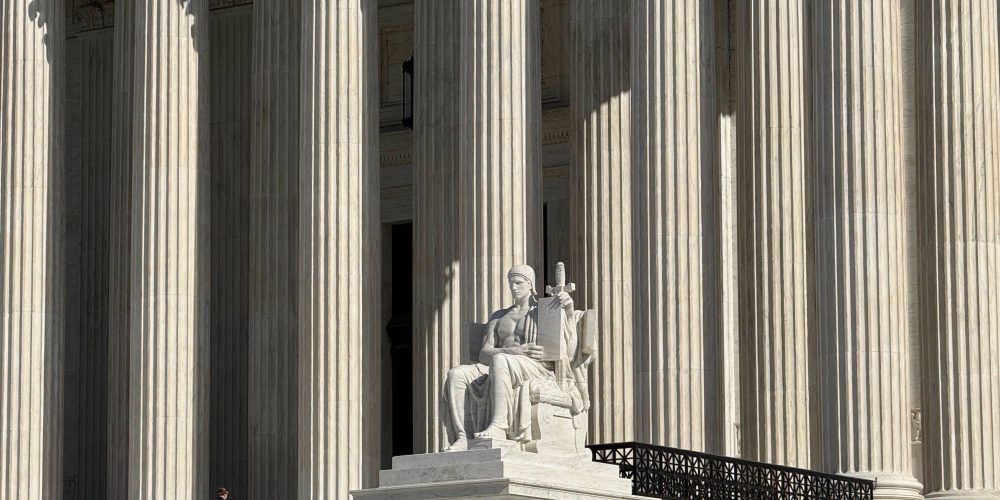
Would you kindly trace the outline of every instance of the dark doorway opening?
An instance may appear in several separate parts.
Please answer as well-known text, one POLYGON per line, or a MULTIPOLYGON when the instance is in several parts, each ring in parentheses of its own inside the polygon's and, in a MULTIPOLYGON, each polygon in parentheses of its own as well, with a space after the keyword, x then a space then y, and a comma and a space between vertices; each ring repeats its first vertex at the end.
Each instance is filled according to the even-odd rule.
POLYGON ((391 406, 392 456, 411 454, 413 449, 413 383, 412 300, 412 223, 395 224, 391 228, 391 313, 386 329, 390 344, 391 370, 391 406))

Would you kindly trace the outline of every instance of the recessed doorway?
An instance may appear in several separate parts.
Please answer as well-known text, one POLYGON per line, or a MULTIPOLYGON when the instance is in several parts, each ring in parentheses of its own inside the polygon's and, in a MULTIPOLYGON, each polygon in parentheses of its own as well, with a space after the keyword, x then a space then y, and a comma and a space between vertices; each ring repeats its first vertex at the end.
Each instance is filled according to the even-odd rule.
POLYGON ((383 465, 390 461, 392 456, 411 454, 413 450, 413 385, 412 282, 412 222, 391 225, 383 235, 389 236, 388 241, 383 240, 383 272, 391 273, 382 282, 388 289, 384 303, 389 309, 386 331, 388 342, 388 363, 384 364, 382 375, 385 382, 384 393, 389 397, 382 417, 390 419, 385 426, 391 429, 391 444, 383 447, 383 465))

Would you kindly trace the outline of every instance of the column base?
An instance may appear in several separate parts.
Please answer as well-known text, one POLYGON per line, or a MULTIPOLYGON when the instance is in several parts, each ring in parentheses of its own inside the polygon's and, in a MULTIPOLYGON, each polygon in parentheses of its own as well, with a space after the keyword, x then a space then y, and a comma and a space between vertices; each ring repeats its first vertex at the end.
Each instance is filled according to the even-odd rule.
POLYGON ((987 500, 985 499, 995 500, 1000 499, 1000 490, 951 490, 947 491, 941 491, 930 493, 925 497, 929 500, 987 500))
POLYGON ((917 500, 925 498, 921 493, 923 489, 922 484, 912 477, 904 475, 890 474, 884 474, 864 472, 865 473, 842 473, 847 476, 876 481, 876 489, 874 495, 874 500, 917 500))
POLYGON ((923 499, 922 491, 923 487, 919 482, 912 478, 886 478, 882 477, 877 480, 874 500, 902 500, 923 499))

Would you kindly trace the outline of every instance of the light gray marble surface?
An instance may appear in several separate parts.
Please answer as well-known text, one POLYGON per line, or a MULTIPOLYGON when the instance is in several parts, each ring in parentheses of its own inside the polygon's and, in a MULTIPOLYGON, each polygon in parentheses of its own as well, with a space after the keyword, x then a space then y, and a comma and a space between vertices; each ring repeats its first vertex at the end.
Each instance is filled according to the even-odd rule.
POLYGON ((631 496, 631 480, 619 478, 619 466, 593 462, 588 459, 559 459, 514 449, 493 441, 484 444, 490 447, 459 452, 412 455, 394 457, 392 469, 381 471, 378 488, 351 491, 355 499, 381 499, 412 500, 439 498, 475 498, 498 499, 529 498, 562 499, 621 499, 638 498, 631 496))

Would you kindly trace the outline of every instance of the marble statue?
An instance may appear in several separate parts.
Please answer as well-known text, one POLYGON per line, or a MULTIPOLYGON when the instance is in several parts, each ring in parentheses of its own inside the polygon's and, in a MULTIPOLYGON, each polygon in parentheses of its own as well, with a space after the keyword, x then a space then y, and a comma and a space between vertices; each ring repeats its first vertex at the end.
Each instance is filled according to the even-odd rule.
POLYGON ((467 329, 463 359, 466 363, 449 370, 439 403, 450 445, 444 450, 453 453, 425 453, 392 457, 392 469, 380 471, 378 487, 351 491, 356 499, 409 498, 633 498, 631 480, 621 477, 619 465, 594 462, 586 446, 589 406, 587 371, 597 351, 597 319, 595 310, 577 311, 570 295, 576 288, 565 280, 565 265, 556 263, 555 286, 546 287, 546 297, 536 297, 534 271, 527 265, 514 265, 507 274, 507 284, 513 298, 512 306, 493 312, 486 324, 472 323, 467 329))
POLYGON ((586 312, 574 310, 574 303, 569 294, 573 287, 564 283, 565 270, 560 262, 557 271, 559 285, 547 289, 552 296, 542 300, 542 311, 536 298, 534 270, 528 265, 515 265, 508 271, 507 280, 514 304, 493 313, 486 324, 476 362, 455 367, 448 372, 441 401, 443 418, 450 444, 444 451, 466 450, 472 437, 511 441, 535 452, 542 441, 573 441, 553 444, 580 454, 586 432, 586 414, 590 405, 587 388, 587 367, 593 361, 594 349, 586 349, 578 337, 578 325, 586 312), (561 418, 551 432, 537 421, 553 422, 553 416, 561 418), (558 353, 546 352, 543 343, 555 347, 558 353), (540 342, 544 336, 554 337, 548 342, 540 342), (554 323, 546 315, 562 320, 554 323))

